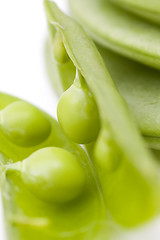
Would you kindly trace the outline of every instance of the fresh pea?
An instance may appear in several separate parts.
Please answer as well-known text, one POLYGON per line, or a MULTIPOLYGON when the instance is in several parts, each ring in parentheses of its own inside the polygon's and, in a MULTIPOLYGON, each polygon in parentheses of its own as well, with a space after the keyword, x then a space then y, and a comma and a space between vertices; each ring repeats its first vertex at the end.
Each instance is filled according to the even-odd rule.
POLYGON ((81 75, 77 72, 77 75, 72 86, 62 95, 59 101, 57 109, 57 114, 59 122, 61 125, 64 131, 67 135, 69 137, 74 141, 80 144, 86 144, 95 141, 98 135, 100 127, 100 123, 98 109, 96 103, 85 82, 85 81, 81 75))
POLYGON ((65 15, 58 9, 54 3, 46 0, 45 4, 47 16, 49 23, 58 28, 61 34, 65 48, 70 58, 73 62, 75 66, 82 75, 94 97, 97 104, 100 116, 102 131, 109 131, 112 136, 115 143, 120 152, 122 159, 118 168, 112 173, 108 174, 98 170, 98 168, 95 168, 99 178, 102 189, 106 207, 110 213, 115 222, 125 226, 133 226, 151 218, 151 217, 159 212, 159 194, 158 171, 157 164, 145 145, 139 134, 138 130, 133 122, 129 109, 117 90, 117 89, 109 74, 101 57, 94 44, 83 30, 81 26, 65 15))
MULTIPOLYGON (((128 59, 109 50, 98 44, 96 44, 100 53, 104 60, 106 65, 110 72, 112 77, 115 82, 117 86, 119 91, 126 101, 141 132, 150 148, 160 150, 160 125, 159 112, 160 106, 159 101, 160 75, 159 71, 145 66, 134 61, 128 59)), ((52 73, 55 66, 53 59, 48 60, 49 73, 52 73)), ((62 78, 60 82, 60 76, 56 77, 57 76, 50 78, 60 85, 63 80, 62 78)), ((72 78, 70 80, 70 85, 73 83, 72 78)), ((56 88, 53 89, 56 90, 56 88)))
MULTIPOLYGON (((160 38, 159 26, 155 25, 144 20, 128 12, 121 9, 114 4, 107 0, 84 0, 80 1, 76 0, 70 0, 70 6, 73 13, 75 17, 81 21, 89 30, 89 32, 93 38, 95 40, 101 44, 123 55, 155 68, 160 69, 160 50, 159 46, 160 38)), ((159 5, 158 0, 156 0, 157 4, 159 5)), ((140 3, 141 1, 135 1, 140 3)), ((151 5, 154 5, 151 1, 151 5)), ((144 0, 142 2, 144 5, 144 0)), ((150 1, 146 1, 149 3, 150 1)))
POLYGON ((65 49, 63 42, 61 38, 61 35, 57 30, 56 35, 54 39, 53 50, 53 52, 54 56, 57 61, 57 62, 62 63, 62 64, 67 62, 69 61, 69 57, 65 49))
MULTIPOLYGON (((159 113, 159 80, 160 76, 159 71, 144 66, 128 59, 124 58, 113 52, 106 49, 98 44, 99 51, 104 59, 106 65, 109 70, 114 81, 115 81, 120 92, 127 102, 143 135, 144 135, 147 142, 148 146, 154 149, 160 149, 159 138, 160 134, 159 129, 160 124, 158 111, 159 113)), ((75 1, 72 8, 73 12, 79 11, 78 18, 82 20, 82 22, 86 21, 87 31, 92 34, 92 29, 95 27, 88 24, 92 17, 92 15, 88 15, 88 20, 84 19, 83 15, 82 9, 78 9, 78 2, 76 7, 76 1, 75 1)), ((98 32, 100 39, 104 33, 102 31, 100 35, 98 32)), ((105 24, 106 18, 103 17, 103 25, 105 24)), ((98 11, 97 9, 92 8, 91 10, 98 11)), ((92 3, 94 8, 94 4, 101 4, 97 3, 92 3)), ((153 31, 154 29, 154 25, 152 25, 153 31)), ((137 20, 141 23, 140 19, 137 20)), ((132 27, 129 28, 133 31, 132 27)), ((84 6, 82 4, 81 8, 84 6)), ((102 30, 100 28, 99 32, 102 30)), ((124 13, 124 17, 126 16, 124 13)), ((72 0, 71 5, 72 7, 72 0)))
POLYGON ((49 75, 53 85, 57 90, 58 94, 60 94, 64 91, 68 89, 71 85, 75 77, 76 71, 75 67, 72 61, 70 60, 65 48, 64 44, 62 42, 62 36, 61 38, 59 30, 58 32, 58 38, 57 36, 57 32, 55 28, 49 23, 48 24, 48 28, 50 32, 50 41, 46 41, 46 49, 45 54, 46 52, 47 71, 49 75), (59 53, 60 54, 60 58, 65 57, 63 58, 67 58, 67 61, 63 61, 59 60, 57 62, 58 55, 55 59, 55 53, 56 55, 59 53), (60 45, 58 48, 58 53, 56 52, 56 53, 52 50, 54 49, 57 51, 55 47, 55 42, 56 42, 56 46, 60 45), (53 60, 55 67, 53 71, 53 65, 49 66, 53 60), (52 71, 50 71, 50 68, 52 68, 52 71), (58 77, 58 82, 57 80, 58 77), (50 44, 50 48, 49 46, 50 44), (51 47, 51 51, 50 49, 51 47), (49 60, 50 58, 50 62, 49 60), (72 82, 71 80, 72 78, 72 82))
POLYGON ((20 172, 23 180, 28 189, 35 195, 40 199, 49 202, 54 203, 64 203, 69 202, 73 200, 79 196, 83 189, 86 181, 85 172, 80 164, 73 154, 63 149, 54 147, 50 147, 48 148, 44 148, 39 150, 35 152, 26 159, 21 162, 11 165, 11 168, 8 168, 9 171, 16 170, 20 172))
POLYGON ((17 145, 21 145, 24 147, 33 146, 45 141, 49 136, 51 129, 50 123, 48 120, 43 114, 30 104, 22 101, 16 101, 4 108, 0 113, 0 127, 6 137, 7 136, 11 141, 11 142, 17 145))
POLYGON ((104 172, 105 175, 108 172, 114 171, 119 167, 121 160, 122 157, 121 152, 116 144, 109 131, 106 131, 106 129, 102 130, 102 132, 100 132, 99 136, 96 143, 95 142, 94 151, 94 155, 95 163, 94 163, 99 170, 104 172))
POLYGON ((66 137, 58 123, 52 118, 41 110, 26 102, 6 94, 0 92, 0 107, 1 113, 5 114, 3 127, 0 131, 0 182, 5 214, 6 227, 9 240, 33 240, 37 239, 44 240, 63 239, 72 240, 76 239, 81 240, 85 239, 88 234, 92 235, 95 229, 101 230, 105 223, 106 215, 102 193, 95 173, 91 163, 86 154, 81 147, 72 142, 66 137), (23 134, 15 137, 14 129, 20 129, 23 134), (46 136, 46 128, 48 130, 48 125, 50 134, 46 136), (16 114, 13 116, 13 107, 16 114), (37 143, 37 137, 41 140, 37 143), (9 136, 5 133, 9 131, 9 136), (21 125, 20 120, 23 121, 21 125), (24 107, 22 112, 22 106, 24 107))

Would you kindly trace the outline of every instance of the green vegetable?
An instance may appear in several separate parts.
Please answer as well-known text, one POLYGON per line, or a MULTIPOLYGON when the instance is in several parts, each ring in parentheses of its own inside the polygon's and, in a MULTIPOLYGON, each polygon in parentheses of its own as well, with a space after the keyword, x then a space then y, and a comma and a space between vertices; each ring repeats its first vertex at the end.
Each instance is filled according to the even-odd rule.
MULTIPOLYGON (((119 8, 108 0, 84 0, 80 1, 76 0, 70 0, 70 6, 72 11, 77 18, 89 29, 89 32, 93 38, 95 40, 104 46, 113 50, 121 54, 130 58, 158 69, 160 69, 160 54, 159 47, 160 37, 159 26, 155 25, 135 16, 132 14, 119 8)), ((141 2, 144 4, 144 1, 141 2)))
MULTIPOLYGON (((16 143, 25 142, 25 144, 15 144, 15 138, 8 137, 4 131, 0 127, 0 175, 1 189, 5 213, 6 228, 9 240, 33 240, 38 239, 42 240, 65 239, 72 240, 76 239, 81 240, 85 239, 88 234, 94 239, 93 233, 96 229, 101 236, 101 230, 105 224, 106 214, 101 190, 95 173, 91 163, 82 148, 70 141, 64 134, 58 123, 45 113, 28 103, 6 94, 0 93, 0 107, 1 113, 6 111, 7 121, 5 125, 5 131, 11 128, 11 122, 14 127, 20 125, 20 120, 24 122, 20 126, 23 134, 16 138, 16 143), (28 137, 32 133, 34 138, 39 128, 41 139, 37 145, 31 145, 32 141, 28 137), (50 125, 50 133, 47 139, 45 129, 49 129, 45 127, 50 125), (13 119, 13 106, 16 114, 13 119), (29 132, 26 130, 29 125, 29 132)), ((14 131, 10 131, 11 136, 14 131)))
POLYGON ((109 131, 103 130, 102 130, 96 143, 94 148, 94 152, 95 164, 98 169, 99 167, 99 170, 104 172, 105 175, 108 172, 116 170, 119 166, 121 162, 122 156, 120 151, 118 147, 112 137, 109 131))
POLYGON ((2 130, 5 136, 6 136, 15 144, 20 145, 24 147, 33 146, 45 141, 48 136, 49 136, 51 129, 50 123, 42 113, 30 104, 25 102, 20 101, 16 101, 4 108, 0 113, 0 127, 2 130))
POLYGON ((34 194, 40 199, 49 202, 63 203, 68 202, 78 197, 84 188, 85 180, 85 173, 82 167, 73 154, 65 150, 60 148, 44 148, 37 151, 30 156, 26 159, 19 163, 11 166, 11 170, 17 170, 21 172, 22 178, 25 184, 28 188, 34 194))
POLYGON ((62 64, 67 62, 69 61, 69 57, 66 51, 62 40, 61 37, 60 33, 57 31, 54 41, 53 52, 54 56, 57 61, 57 62, 62 63, 62 64))
POLYGON ((114 2, 125 9, 137 14, 138 15, 156 23, 160 23, 160 4, 159 0, 140 0, 141 1, 137 0, 112 0, 110 1, 114 2))
MULTIPOLYGON (((110 72, 112 77, 116 84, 120 92, 127 102, 140 129, 146 140, 149 147, 156 149, 160 149, 160 145, 159 141, 160 133, 159 129, 160 123, 159 114, 158 114, 160 106, 159 101, 159 91, 160 83, 159 81, 160 75, 159 71, 153 69, 145 66, 123 57, 113 52, 106 49, 98 44, 97 45, 99 50, 104 60, 106 65, 110 72)), ((73 12, 78 18, 84 22, 88 32, 91 32, 94 27, 94 23, 92 23, 93 26, 91 27, 91 20, 93 16, 89 14, 84 20, 83 15, 83 5, 79 9, 79 2, 73 1, 74 8, 72 8, 73 12), (90 25, 88 24, 90 21, 90 25)), ((102 40, 102 36, 103 32, 99 32, 103 29, 100 29, 97 37, 102 40)), ((92 5, 95 9, 95 11, 99 11, 95 8, 96 2, 92 5)), ((106 18, 103 18, 103 25, 105 25, 106 18)), ((138 19, 140 25, 141 20, 138 19)), ((70 1, 71 5, 72 7, 72 1, 70 1)), ((116 42, 115 45, 116 48, 116 42)))
MULTIPOLYGON (((57 44, 61 44, 55 57, 61 61, 55 65, 61 74, 63 84, 66 71, 68 80, 70 69, 72 73, 76 68, 80 76, 65 94, 71 91, 63 101, 64 95, 60 101, 58 108, 60 123, 63 117, 62 110, 69 119, 71 110, 77 110, 77 103, 72 107, 77 97, 81 104, 82 112, 77 111, 77 118, 71 115, 70 122, 80 120, 80 124, 76 125, 74 129, 69 132, 72 138, 78 135, 82 131, 83 142, 90 142, 88 154, 78 145, 70 140, 63 132, 58 123, 44 112, 34 107, 30 104, 13 97, 0 93, 1 124, 0 129, 0 167, 2 196, 5 209, 5 217, 9 240, 31 240, 35 239, 60 240, 90 240, 121 239, 126 227, 132 227, 150 220, 159 214, 160 198, 159 167, 156 159, 146 147, 133 120, 127 105, 119 93, 96 47, 81 26, 61 12, 52 1, 45 0, 45 6, 51 37, 52 45, 55 40, 55 30, 57 28, 60 39, 57 44), (88 131, 92 136, 87 136, 84 131, 86 122, 94 131, 88 131), (69 57, 68 61, 63 61, 64 51, 69 57), (86 113, 86 121, 82 121, 83 117, 82 113, 86 113), (90 112, 95 111, 95 120, 90 112), (62 65, 66 66, 63 71, 62 65), (12 113, 16 111, 16 116, 12 113)), ((73 82, 73 74, 63 89, 73 82)), ((69 127, 64 127, 65 131, 69 127)))
POLYGON ((138 63, 123 57, 97 44, 98 49, 100 52, 104 60, 106 65, 110 72, 112 77, 114 80, 120 92, 128 104, 129 108, 133 114, 141 132, 145 138, 146 141, 149 147, 155 149, 160 149, 160 118, 159 113, 160 105, 159 96, 160 80, 159 82, 160 76, 160 72, 154 69, 150 68, 138 63))
POLYGON ((78 74, 75 80, 73 85, 62 95, 59 101, 57 109, 58 120, 67 136, 71 138, 74 141, 80 144, 91 143, 89 142, 95 141, 99 132, 100 125, 99 116, 98 110, 96 104, 92 95, 89 91, 86 84, 85 85, 85 80, 78 74))
POLYGON ((75 77, 76 71, 75 67, 73 63, 70 59, 65 49, 65 47, 62 41, 62 37, 60 35, 59 30, 57 34, 57 32, 50 23, 48 23, 48 27, 50 31, 51 47, 51 51, 50 51, 48 41, 46 44, 46 49, 45 54, 46 52, 47 72, 48 70, 49 75, 51 75, 52 82, 54 86, 57 90, 59 94, 68 89, 71 85, 75 77), (52 73, 50 70, 48 66, 50 65, 50 62, 55 62, 54 63, 55 67, 53 70, 53 65, 50 66, 51 69, 52 67, 52 73), (54 80, 58 78, 58 81, 54 80), (63 57, 64 59, 64 60, 62 59, 63 57), (58 55, 59 53, 59 57, 58 55))
MULTIPOLYGON (((92 41, 88 37, 81 27, 71 19, 58 10, 54 3, 46 0, 45 3, 46 10, 49 23, 53 25, 53 31, 55 31, 54 27, 58 28, 61 34, 65 48, 70 58, 73 62, 75 66, 84 78, 97 103, 101 121, 101 131, 109 131, 114 141, 120 152, 122 159, 120 164, 116 171, 109 174, 100 171, 95 167, 97 173, 99 177, 106 206, 115 222, 125 226, 133 226, 151 218, 154 214, 158 214, 159 210, 159 194, 158 171, 157 163, 147 150, 143 141, 139 135, 126 104, 120 95, 108 72, 100 55, 92 41)), ((49 31, 52 31, 51 26, 49 31)))

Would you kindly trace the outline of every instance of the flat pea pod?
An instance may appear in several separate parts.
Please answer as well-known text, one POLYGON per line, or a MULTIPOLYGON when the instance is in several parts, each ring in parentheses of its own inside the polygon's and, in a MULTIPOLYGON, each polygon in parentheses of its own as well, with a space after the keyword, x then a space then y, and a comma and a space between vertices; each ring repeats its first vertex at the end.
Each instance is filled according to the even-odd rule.
POLYGON ((111 133, 116 144, 122 153, 123 158, 122 162, 117 170, 110 174, 102 174, 95 168, 100 180, 106 207, 115 221, 124 226, 133 226, 151 218, 154 214, 158 214, 159 210, 159 192, 158 167, 153 157, 147 149, 134 123, 128 107, 119 93, 107 70, 101 57, 95 46, 82 27, 61 12, 54 3, 46 0, 45 4, 48 21, 56 28, 58 28, 61 34, 67 53, 80 73, 81 73, 94 97, 98 107, 103 130, 109 130, 111 133))
MULTIPOLYGON (((41 110, 26 102, 6 94, 0 92, 0 108, 2 112, 15 104, 20 103, 26 104, 30 108, 39 112, 50 122, 50 134, 47 139, 37 145, 29 146, 18 145, 0 129, 0 184, 4 208, 7 233, 9 240, 48 239, 48 240, 59 239, 73 240, 76 238, 80 240, 86 239, 86 236, 96 229, 101 230, 102 226, 106 225, 105 221, 106 215, 102 193, 95 173, 88 157, 82 148, 68 139, 57 122, 47 114, 41 110)), ((14 126, 19 125, 19 120, 22 108, 16 108, 16 114, 19 118, 14 120, 14 126)), ((36 120, 40 132, 43 125, 38 116, 36 120)), ((25 118, 21 127, 28 123, 28 118, 25 118)), ((27 114, 28 108, 22 110, 27 114)), ((20 135, 19 141, 23 140, 20 135)), ((10 124, 4 126, 7 128, 10 124)), ((10 120, 8 114, 8 122, 10 120)), ((33 132, 36 127, 34 125, 33 132)))
POLYGON ((118 6, 123 8, 128 11, 146 19, 154 23, 156 23, 160 24, 160 6, 159 1, 153 1, 149 0, 148 2, 144 1, 140 1, 124 0, 110 0, 113 2, 117 4, 118 4, 118 6))
POLYGON ((159 98, 160 80, 159 82, 160 76, 160 72, 154 69, 150 68, 121 56, 97 44, 97 46, 111 74, 111 75, 115 82, 121 94, 127 102, 129 107, 133 114, 141 132, 145 138, 146 142, 147 142, 148 146, 154 149, 160 149, 160 122, 159 113, 160 105, 159 98))
POLYGON ((119 3, 132 6, 134 9, 134 7, 137 8, 155 13, 160 13, 160 4, 159 0, 140 0, 142 1, 136 0, 113 0, 111 1, 119 2, 119 3))
POLYGON ((80 1, 76 0, 69 0, 70 6, 72 12, 77 19, 86 26, 92 38, 104 46, 113 50, 121 54, 137 61, 155 68, 160 69, 160 46, 159 48, 160 37, 159 26, 155 25, 135 16, 129 12, 125 11, 114 4, 108 0, 84 0, 80 1), (85 9, 89 9, 86 12, 85 9))

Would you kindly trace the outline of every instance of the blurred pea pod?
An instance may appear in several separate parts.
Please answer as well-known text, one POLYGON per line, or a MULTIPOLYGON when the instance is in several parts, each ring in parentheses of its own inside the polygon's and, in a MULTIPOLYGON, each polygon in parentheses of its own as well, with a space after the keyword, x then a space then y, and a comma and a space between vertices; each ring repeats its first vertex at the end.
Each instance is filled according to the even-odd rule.
MULTIPOLYGON (((75 22, 60 11, 53 2, 45 0, 47 19, 50 25, 49 29, 52 36, 52 27, 54 32, 56 28, 61 35, 61 39, 67 52, 75 67, 82 76, 83 81, 85 81, 88 88, 88 93, 95 101, 95 106, 97 105, 99 113, 101 125, 100 133, 95 143, 96 148, 95 152, 94 163, 95 169, 99 177, 106 207, 106 211, 110 213, 115 222, 125 226, 133 226, 143 222, 159 212, 159 175, 157 165, 155 160, 147 149, 139 134, 126 104, 118 92, 116 87, 110 76, 100 55, 95 46, 80 25, 75 22), (103 156, 112 156, 113 151, 102 151, 100 140, 104 146, 116 149, 118 158, 117 167, 112 167, 106 158, 102 161, 103 156), (97 153, 101 154, 99 157, 97 153)), ((66 91, 71 91, 69 102, 79 105, 79 101, 74 97, 75 81, 73 86, 66 91)), ((64 110, 69 113, 66 120, 68 122, 72 121, 72 116, 70 113, 69 104, 64 110)), ((65 117, 61 126, 64 127, 65 117)), ((85 90, 80 84, 81 91, 85 90)), ((77 116, 77 121, 80 119, 77 116)))
POLYGON ((150 68, 121 56, 97 44, 98 49, 100 52, 120 92, 128 104, 129 107, 133 114, 141 132, 145 139, 149 147, 153 149, 160 149, 160 120, 159 115, 160 103, 159 99, 160 79, 160 72, 154 69, 150 68))
POLYGON ((101 230, 106 224, 106 213, 102 193, 91 163, 82 148, 70 141, 64 134, 58 123, 47 114, 30 104, 26 102, 6 94, 0 92, 0 159, 1 163, 0 168, 0 177, 2 196, 3 200, 7 233, 9 240, 28 240, 37 239, 41 240, 66 239, 86 239, 86 235, 90 234, 93 239, 99 239, 92 235, 92 231, 101 230))
POLYGON ((160 22, 160 4, 159 0, 140 0, 111 0, 111 1, 116 3, 119 6, 134 13, 151 21, 159 24, 160 22))
POLYGON ((80 20, 83 25, 87 27, 90 34, 93 38, 95 40, 104 46, 113 50, 123 55, 155 68, 160 69, 160 46, 159 48, 160 37, 159 26, 148 22, 118 7, 109 0, 84 0, 80 1, 76 0, 70 0, 69 2, 72 11, 75 17, 80 20))

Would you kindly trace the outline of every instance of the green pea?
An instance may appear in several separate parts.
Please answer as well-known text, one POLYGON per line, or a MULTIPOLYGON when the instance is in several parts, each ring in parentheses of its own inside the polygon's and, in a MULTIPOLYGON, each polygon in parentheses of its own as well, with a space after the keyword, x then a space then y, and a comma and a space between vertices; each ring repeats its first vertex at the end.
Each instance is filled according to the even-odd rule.
POLYGON ((94 153, 95 163, 98 168, 99 166, 99 169, 104 171, 105 172, 110 172, 116 170, 116 169, 119 165, 121 161, 122 155, 121 157, 121 153, 118 147, 108 131, 104 129, 105 130, 102 130, 99 136, 94 149, 94 153))
POLYGON ((41 143, 47 139, 51 131, 51 127, 50 123, 46 117, 35 107, 28 103, 21 101, 17 101, 10 104, 0 112, 0 127, 9 140, 15 144, 21 146, 25 147, 29 147, 40 144, 41 143))
POLYGON ((58 118, 59 122, 67 136, 77 143, 83 144, 93 142, 97 137, 99 131, 100 125, 99 115, 97 106, 95 101, 92 95, 87 88, 84 83, 82 84, 76 79, 74 83, 61 97, 58 104, 57 111, 58 118))
POLYGON ((85 182, 85 173, 81 165, 75 157, 75 156, 66 150, 60 148, 52 147, 41 149, 34 153, 28 158, 23 161, 22 172, 22 178, 28 189, 39 198, 48 202, 65 203, 73 200, 79 196, 84 188, 85 182))
POLYGON ((58 62, 63 64, 69 61, 69 57, 64 46, 61 35, 59 31, 57 31, 54 41, 53 48, 53 53, 56 60, 58 62))

